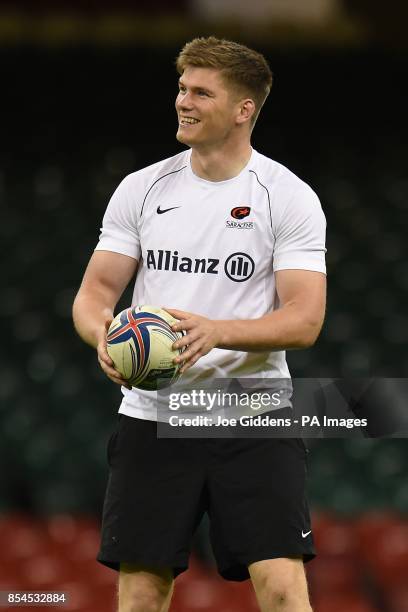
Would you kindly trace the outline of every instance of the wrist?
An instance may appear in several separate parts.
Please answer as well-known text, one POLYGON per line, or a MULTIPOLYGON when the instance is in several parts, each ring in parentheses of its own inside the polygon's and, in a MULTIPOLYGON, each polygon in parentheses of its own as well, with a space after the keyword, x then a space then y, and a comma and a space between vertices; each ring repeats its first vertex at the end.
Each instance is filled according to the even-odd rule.
POLYGON ((227 343, 228 334, 227 333, 227 321, 219 320, 214 321, 214 322, 216 326, 216 345, 214 345, 218 348, 224 348, 224 347, 227 343))

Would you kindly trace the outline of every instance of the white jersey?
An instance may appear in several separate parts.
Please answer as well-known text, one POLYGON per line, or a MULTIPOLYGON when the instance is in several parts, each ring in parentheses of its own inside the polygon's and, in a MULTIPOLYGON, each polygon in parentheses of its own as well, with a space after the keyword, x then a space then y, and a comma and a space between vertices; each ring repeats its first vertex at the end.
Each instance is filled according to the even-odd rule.
MULTIPOLYGON (((96 249, 116 252, 140 260, 131 305, 151 304, 188 311, 215 319, 253 319, 261 317, 280 306, 276 291, 274 272, 286 269, 302 269, 325 273, 325 219, 318 198, 311 188, 282 165, 252 150, 251 158, 240 174, 229 180, 214 182, 203 179, 194 174, 191 165, 191 149, 128 175, 113 194, 105 214, 99 242, 96 249)), ((246 352, 214 348, 183 375, 184 381, 193 383, 215 378, 229 378, 286 379, 290 377, 284 351, 246 352)), ((156 394, 134 388, 130 391, 122 387, 124 396, 119 411, 131 417, 153 420, 157 419, 156 394)))

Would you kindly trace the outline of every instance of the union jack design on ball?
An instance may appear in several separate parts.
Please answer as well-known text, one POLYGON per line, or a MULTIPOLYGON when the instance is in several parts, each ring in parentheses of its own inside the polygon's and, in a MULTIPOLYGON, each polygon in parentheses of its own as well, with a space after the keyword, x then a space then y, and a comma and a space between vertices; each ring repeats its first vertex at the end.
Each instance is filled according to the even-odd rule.
POLYGON ((108 344, 115 344, 132 339, 134 343, 128 345, 131 353, 132 363, 132 371, 129 380, 138 380, 143 378, 149 369, 150 341, 149 327, 154 326, 156 333, 161 333, 166 336, 174 343, 178 338, 177 334, 172 331, 168 323, 163 320, 160 316, 154 314, 141 311, 138 312, 136 308, 129 308, 121 313, 120 322, 120 326, 108 334, 107 339, 108 344))

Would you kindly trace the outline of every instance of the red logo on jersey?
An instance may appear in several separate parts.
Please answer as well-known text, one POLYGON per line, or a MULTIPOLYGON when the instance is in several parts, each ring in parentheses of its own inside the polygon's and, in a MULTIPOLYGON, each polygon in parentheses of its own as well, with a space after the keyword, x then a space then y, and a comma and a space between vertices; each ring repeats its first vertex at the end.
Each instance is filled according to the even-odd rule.
POLYGON ((231 210, 231 216, 235 219, 242 219, 246 217, 250 214, 251 208, 247 206, 243 206, 239 207, 236 207, 231 210))

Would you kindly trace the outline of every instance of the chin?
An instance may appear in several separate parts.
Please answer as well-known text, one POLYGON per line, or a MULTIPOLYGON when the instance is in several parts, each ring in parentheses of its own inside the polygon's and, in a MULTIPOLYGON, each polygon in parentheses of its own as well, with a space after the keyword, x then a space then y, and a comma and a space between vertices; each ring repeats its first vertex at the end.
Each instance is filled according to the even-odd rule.
POLYGON ((181 130, 178 130, 176 134, 176 139, 180 142, 184 144, 189 145, 192 143, 192 139, 190 139, 189 140, 188 135, 182 133, 181 130))

